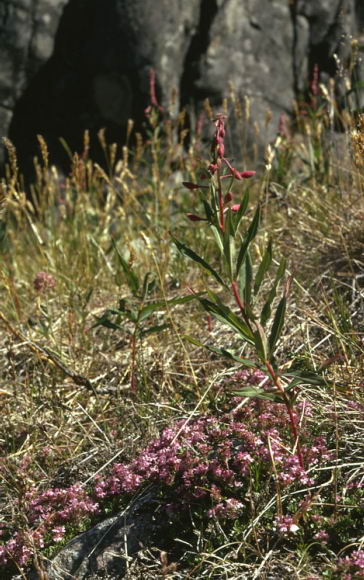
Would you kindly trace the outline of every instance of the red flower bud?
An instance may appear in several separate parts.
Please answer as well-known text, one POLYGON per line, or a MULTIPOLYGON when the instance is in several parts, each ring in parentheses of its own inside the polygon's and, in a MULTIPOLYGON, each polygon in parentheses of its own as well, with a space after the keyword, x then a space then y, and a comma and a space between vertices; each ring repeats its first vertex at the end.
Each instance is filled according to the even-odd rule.
POLYGON ((240 172, 233 168, 232 167, 232 172, 234 176, 237 180, 240 180, 249 178, 253 177, 256 173, 255 171, 248 171, 240 172))
POLYGON ((194 190, 203 188, 204 189, 208 188, 208 186, 204 186, 197 184, 196 184, 189 182, 182 182, 183 186, 190 190, 194 190))
POLYGON ((231 211, 236 212, 238 212, 240 208, 240 204, 236 204, 230 207, 231 211))
POLYGON ((208 221, 204 218, 202 218, 196 215, 189 213, 190 214, 186 214, 186 217, 192 221, 208 221))
POLYGON ((225 195, 224 202, 225 203, 226 203, 230 202, 233 198, 232 194, 229 192, 225 195))
POLYGON ((245 171, 240 173, 240 177, 243 179, 247 179, 252 177, 257 173, 254 171, 245 171))

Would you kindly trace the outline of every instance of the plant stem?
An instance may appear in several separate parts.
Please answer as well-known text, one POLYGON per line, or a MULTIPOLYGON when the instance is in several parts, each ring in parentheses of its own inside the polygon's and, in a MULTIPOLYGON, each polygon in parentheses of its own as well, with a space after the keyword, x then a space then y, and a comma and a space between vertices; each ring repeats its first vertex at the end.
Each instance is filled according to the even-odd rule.
POLYGON ((297 446, 297 455, 301 468, 304 469, 304 464, 302 451, 300 443, 297 423, 293 413, 292 406, 286 393, 281 383, 270 362, 268 359, 265 363, 267 367, 269 373, 272 379, 274 384, 280 392, 289 415, 291 432, 295 443, 297 446))
POLYGON ((242 301, 239 293, 237 281, 234 279, 231 283, 231 285, 235 300, 240 310, 242 316, 245 322, 251 330, 251 325, 248 317, 246 313, 245 308, 243 301, 242 301))
POLYGON ((130 384, 131 392, 136 392, 137 386, 136 376, 135 372, 136 362, 136 332, 137 328, 131 337, 131 346, 132 350, 131 355, 131 367, 130 384))
POLYGON ((220 220, 220 229, 223 234, 224 232, 225 225, 224 218, 224 206, 222 190, 222 186, 221 179, 220 171, 218 168, 216 175, 217 175, 218 189, 219 206, 220 220))
MULTIPOLYGON (((295 444, 297 445, 297 455, 301 468, 304 469, 304 464, 302 451, 299 438, 298 428, 289 399, 281 383, 270 362, 266 359, 265 363, 274 384, 281 394, 289 416, 291 433, 295 444)), ((241 299, 238 288, 237 281, 233 280, 231 285, 235 300, 241 312, 243 318, 247 325, 251 328, 250 322, 245 310, 244 304, 241 299)))

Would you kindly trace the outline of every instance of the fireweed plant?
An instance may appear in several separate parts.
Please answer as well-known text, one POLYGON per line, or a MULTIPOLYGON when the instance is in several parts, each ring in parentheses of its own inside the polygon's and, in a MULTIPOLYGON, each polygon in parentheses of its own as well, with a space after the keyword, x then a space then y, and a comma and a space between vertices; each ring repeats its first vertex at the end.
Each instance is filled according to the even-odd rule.
MULTIPOLYGON (((189 190, 199 194, 205 216, 188 213, 187 218, 193 222, 203 223, 208 226, 214 237, 223 266, 221 274, 192 249, 173 237, 174 242, 181 253, 198 263, 219 284, 223 291, 229 292, 236 306, 237 312, 228 306, 211 288, 207 289, 208 298, 196 296, 204 309, 222 323, 232 328, 243 342, 252 346, 256 356, 252 359, 244 358, 228 349, 209 348, 215 352, 250 368, 262 371, 269 380, 269 387, 245 387, 235 393, 245 397, 252 397, 284 404, 287 410, 293 445, 301 468, 305 469, 297 417, 294 412, 298 385, 305 383, 317 384, 321 382, 320 377, 299 372, 285 372, 278 368, 275 355, 276 348, 283 329, 287 300, 291 284, 291 278, 285 282, 283 294, 274 313, 272 311, 279 284, 284 277, 285 269, 285 259, 280 262, 272 285, 264 300, 261 310, 257 312, 256 303, 265 277, 273 264, 272 241, 268 243, 260 262, 255 269, 252 260, 252 244, 258 232, 261 218, 261 208, 259 204, 244 236, 240 234, 239 227, 249 205, 249 191, 245 192, 240 203, 233 203, 232 187, 235 181, 241 182, 254 176, 256 171, 238 171, 225 155, 225 117, 218 113, 211 149, 211 160, 205 172, 201 175, 203 183, 182 182, 184 186, 189 190)), ((186 337, 195 344, 199 344, 194 338, 186 337)))

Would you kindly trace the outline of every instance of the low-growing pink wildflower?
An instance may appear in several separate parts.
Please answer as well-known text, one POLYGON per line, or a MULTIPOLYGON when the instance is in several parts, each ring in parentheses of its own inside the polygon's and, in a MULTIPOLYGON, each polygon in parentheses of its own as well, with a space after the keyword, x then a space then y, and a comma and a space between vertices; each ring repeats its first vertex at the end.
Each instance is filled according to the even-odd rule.
POLYGON ((33 282, 34 288, 37 292, 45 294, 54 289, 56 285, 56 281, 52 275, 46 272, 41 271, 37 273, 37 274, 33 282))

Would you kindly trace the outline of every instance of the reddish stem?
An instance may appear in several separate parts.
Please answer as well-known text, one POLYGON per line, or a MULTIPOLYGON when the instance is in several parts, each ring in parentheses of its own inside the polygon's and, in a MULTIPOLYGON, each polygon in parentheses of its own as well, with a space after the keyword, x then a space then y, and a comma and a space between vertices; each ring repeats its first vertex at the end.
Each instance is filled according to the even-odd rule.
MULTIPOLYGON (((283 387, 270 362, 265 360, 265 363, 269 373, 275 385, 281 394, 288 413, 289 414, 290 426, 292 437, 297 446, 297 455, 301 468, 304 469, 304 464, 302 451, 299 439, 298 427, 292 409, 288 396, 283 387)), ((246 314, 244 305, 239 294, 237 283, 236 281, 232 281, 231 285, 235 300, 247 325, 251 328, 250 322, 246 314)))
POLYGON ((130 387, 132 392, 136 392, 137 388, 137 383, 135 370, 136 364, 136 339, 135 332, 131 337, 131 345, 132 349, 131 356, 131 368, 130 383, 130 387))
POLYGON ((245 311, 244 305, 240 297, 237 284, 237 281, 232 281, 232 284, 231 284, 235 300, 240 309, 241 313, 244 317, 246 316, 245 311))
POLYGON ((290 423, 290 427, 293 439, 297 446, 297 455, 301 468, 304 469, 304 463, 301 445, 300 444, 299 437, 298 428, 288 396, 281 384, 279 378, 276 374, 270 362, 269 361, 265 361, 269 373, 275 385, 280 392, 289 415, 290 423))
POLYGON ((248 317, 246 313, 244 304, 242 300, 241 299, 238 288, 237 281, 233 281, 232 280, 231 285, 235 300, 240 310, 242 316, 245 322, 250 329, 251 329, 251 325, 248 317))
POLYGON ((220 223, 220 228, 222 233, 224 233, 225 222, 224 219, 224 206, 222 190, 221 177, 219 169, 217 171, 218 191, 219 203, 220 223))

